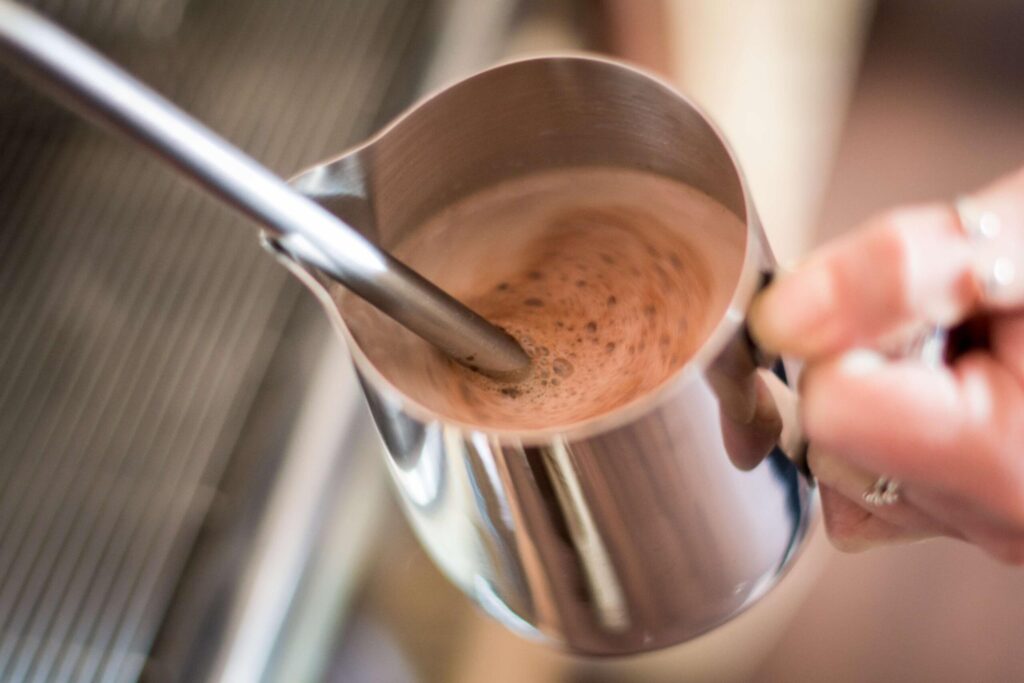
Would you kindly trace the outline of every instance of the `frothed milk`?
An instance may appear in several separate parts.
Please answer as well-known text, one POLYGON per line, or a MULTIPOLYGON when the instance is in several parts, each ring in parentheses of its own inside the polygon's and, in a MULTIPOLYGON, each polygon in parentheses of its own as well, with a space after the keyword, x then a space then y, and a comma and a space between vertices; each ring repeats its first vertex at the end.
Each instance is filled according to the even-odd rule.
POLYGON ((720 204, 687 185, 652 174, 627 169, 576 168, 532 174, 495 185, 449 206, 392 247, 393 253, 489 320, 511 332, 534 360, 529 375, 513 383, 493 380, 458 365, 363 302, 337 288, 334 295, 356 341, 376 368, 405 395, 448 418, 491 428, 532 429, 570 425, 618 408, 658 387, 686 363, 724 314, 741 266, 745 231, 741 221, 720 204))

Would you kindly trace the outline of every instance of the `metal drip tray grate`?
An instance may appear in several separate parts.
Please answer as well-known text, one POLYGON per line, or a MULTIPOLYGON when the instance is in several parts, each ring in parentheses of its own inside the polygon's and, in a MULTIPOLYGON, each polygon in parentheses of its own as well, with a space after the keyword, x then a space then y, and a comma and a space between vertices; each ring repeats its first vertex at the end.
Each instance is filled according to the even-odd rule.
MULTIPOLYGON (((244 417, 299 289, 257 246, 253 229, 185 185, 126 143, 74 118, 0 72, 0 303, 0 681, 134 681, 138 676, 187 553, 212 498, 244 417)), ((98 0, 91 2, 41 2, 40 7, 270 167, 284 174, 342 149, 367 133, 418 64, 415 37, 424 31, 428 4, 409 0, 326 2, 287 0, 203 2, 98 0)))

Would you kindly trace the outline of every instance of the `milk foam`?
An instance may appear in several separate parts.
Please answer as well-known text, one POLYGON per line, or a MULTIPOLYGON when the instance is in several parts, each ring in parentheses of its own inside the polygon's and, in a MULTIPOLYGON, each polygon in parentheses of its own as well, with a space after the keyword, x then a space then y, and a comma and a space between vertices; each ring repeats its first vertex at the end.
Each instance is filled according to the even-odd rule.
POLYGON ((595 167, 549 171, 507 181, 466 198, 433 217, 394 247, 392 252, 495 324, 501 325, 518 339, 534 361, 529 376, 515 383, 498 382, 458 365, 360 300, 336 291, 344 318, 364 352, 385 377, 414 400, 448 418, 491 428, 532 429, 572 424, 613 410, 656 388, 680 369, 699 347, 724 313, 741 265, 745 231, 742 222, 720 204, 687 185, 652 174, 630 170, 595 167))

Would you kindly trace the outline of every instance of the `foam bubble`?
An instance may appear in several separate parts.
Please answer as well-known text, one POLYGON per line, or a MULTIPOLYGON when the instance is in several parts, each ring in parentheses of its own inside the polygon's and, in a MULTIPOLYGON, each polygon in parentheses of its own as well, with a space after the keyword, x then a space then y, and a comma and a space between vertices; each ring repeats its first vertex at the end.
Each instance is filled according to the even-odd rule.
POLYGON ((574 372, 574 366, 569 361, 561 357, 557 357, 552 363, 552 371, 556 374, 562 377, 568 377, 574 372))

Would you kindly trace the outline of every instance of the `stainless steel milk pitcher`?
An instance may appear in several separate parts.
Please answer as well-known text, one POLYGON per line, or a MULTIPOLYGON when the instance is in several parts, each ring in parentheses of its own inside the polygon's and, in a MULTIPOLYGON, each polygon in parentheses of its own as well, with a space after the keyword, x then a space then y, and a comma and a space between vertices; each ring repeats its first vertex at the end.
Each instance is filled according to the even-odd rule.
POLYGON ((630 404, 570 428, 524 432, 492 431, 447 420, 404 396, 375 369, 349 333, 324 287, 336 286, 293 263, 289 264, 321 297, 347 343, 387 451, 387 464, 410 524, 439 567, 489 614, 522 634, 584 654, 619 655, 665 647, 695 637, 745 610, 779 580, 804 540, 813 511, 812 482, 784 451, 798 449, 801 439, 792 416, 793 379, 778 360, 764 357, 747 336, 745 320, 751 300, 775 266, 740 170, 721 135, 707 117, 667 84, 629 66, 600 58, 569 56, 531 59, 498 66, 468 78, 421 102, 364 145, 295 176, 290 184, 386 248, 446 206, 475 191, 518 175, 549 169, 599 165, 640 169, 690 184, 726 206, 745 223, 745 249, 728 310, 691 360, 657 390, 630 404))

